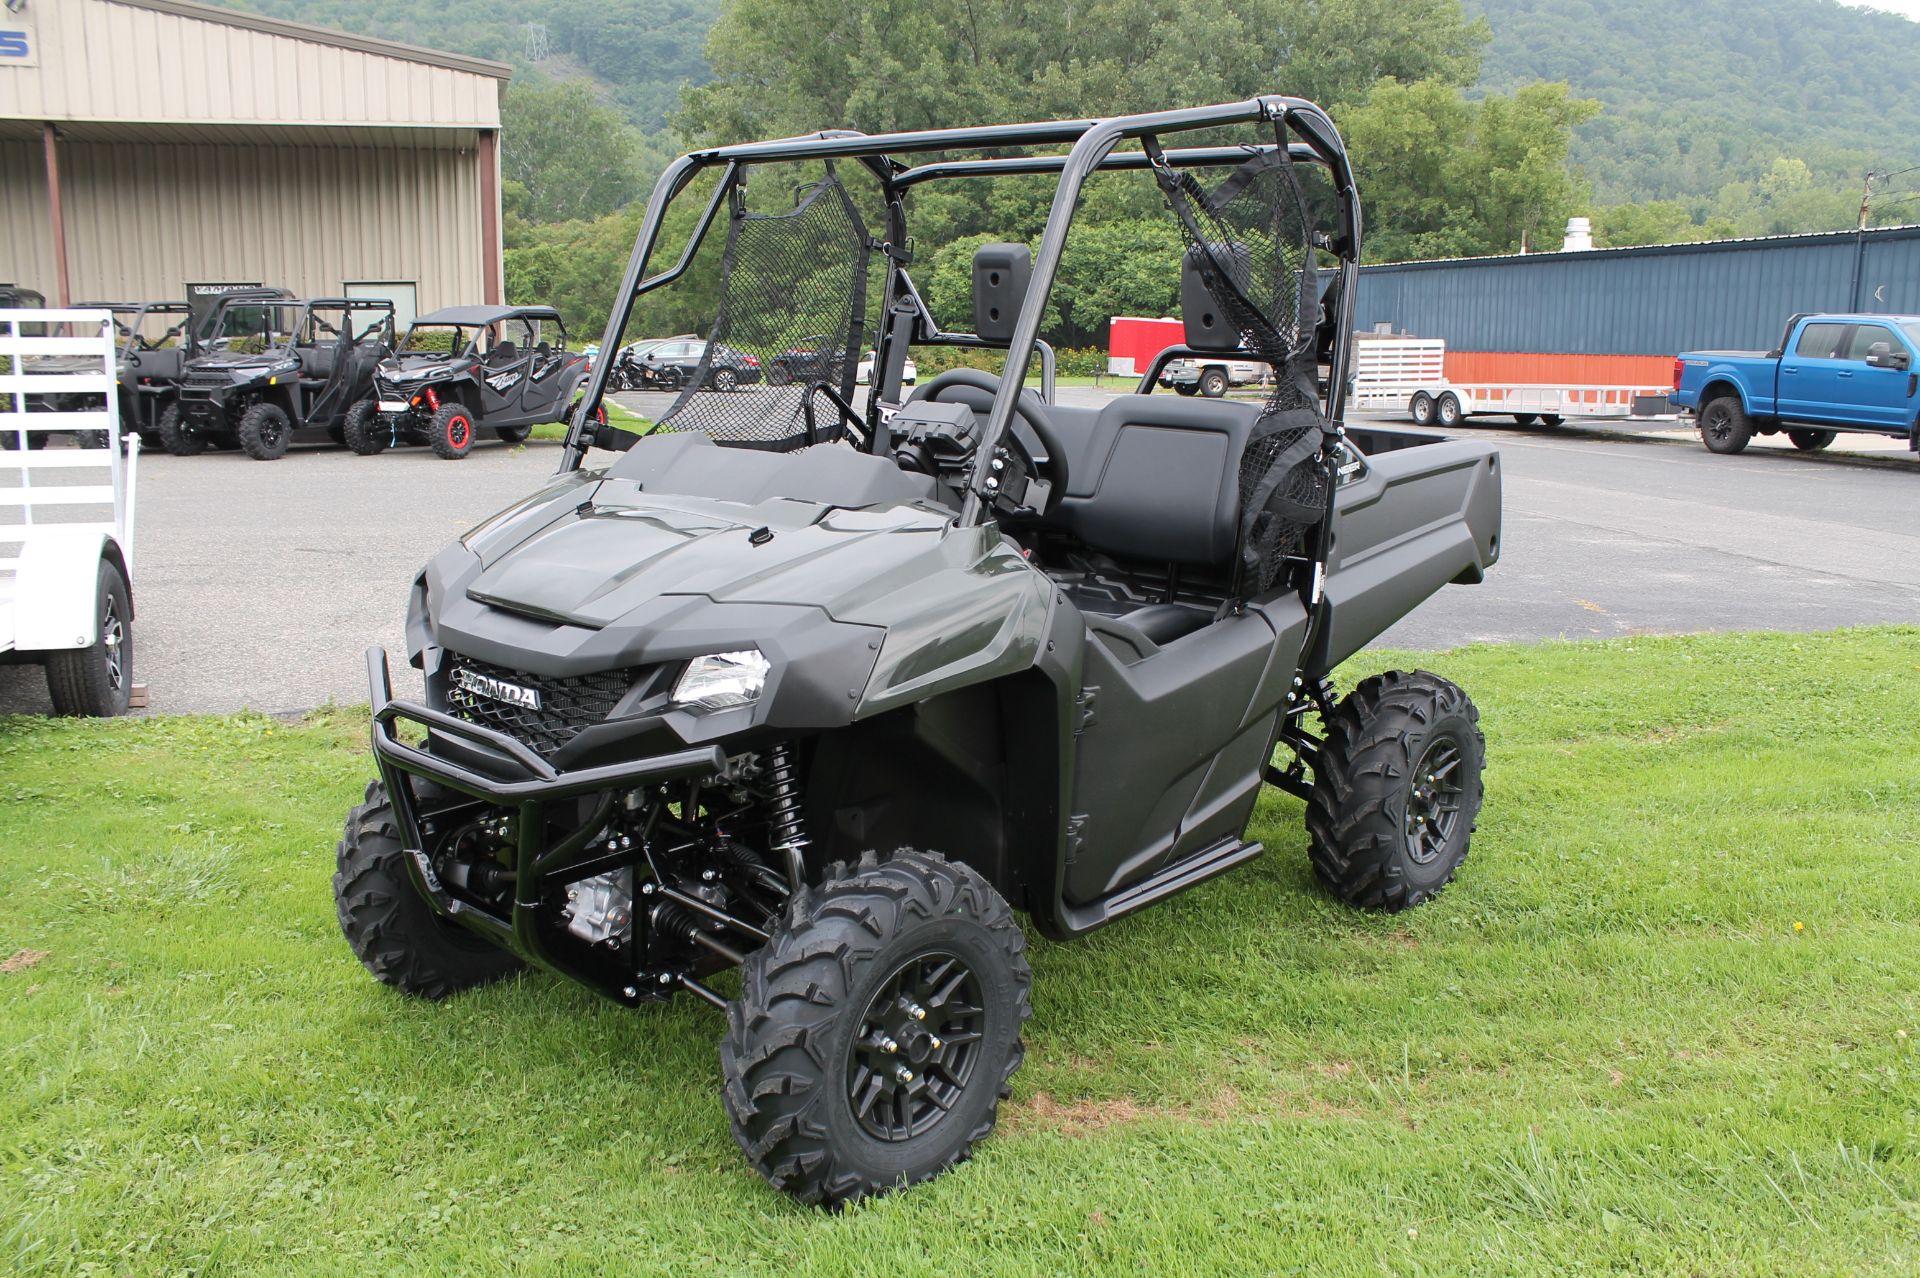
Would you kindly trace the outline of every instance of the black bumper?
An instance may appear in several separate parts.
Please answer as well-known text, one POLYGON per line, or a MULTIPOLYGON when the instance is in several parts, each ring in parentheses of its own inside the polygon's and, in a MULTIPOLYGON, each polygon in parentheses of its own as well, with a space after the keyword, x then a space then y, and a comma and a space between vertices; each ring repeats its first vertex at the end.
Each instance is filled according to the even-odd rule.
MULTIPOLYGON (((412 702, 393 699, 386 651, 377 645, 366 652, 372 712, 371 744, 376 764, 391 801, 416 889, 443 915, 489 938, 535 965, 583 982, 621 1003, 635 1003, 660 996, 661 991, 580 967, 552 951, 538 927, 542 888, 600 871, 604 854, 588 853, 589 845, 608 826, 618 792, 664 781, 716 774, 725 767, 726 755, 719 746, 705 746, 617 764, 559 771, 523 743, 503 733, 412 702), (515 873, 512 912, 505 918, 453 896, 439 880, 426 854, 428 831, 414 782, 422 779, 493 804, 514 809, 515 873), (602 796, 585 823, 550 846, 547 840, 548 804, 591 794, 602 796), (427 728, 428 744, 443 742, 443 754, 399 740, 397 725, 404 720, 427 728)), ((689 984, 675 977, 677 988, 689 984)))

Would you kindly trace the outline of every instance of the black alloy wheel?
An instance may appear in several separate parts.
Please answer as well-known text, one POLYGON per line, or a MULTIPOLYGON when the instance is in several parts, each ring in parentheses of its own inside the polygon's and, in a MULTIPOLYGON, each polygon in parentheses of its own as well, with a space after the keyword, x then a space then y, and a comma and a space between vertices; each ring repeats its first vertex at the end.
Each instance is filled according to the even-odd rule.
POLYGON ((977 977, 959 956, 935 951, 913 957, 878 986, 849 1049, 846 1092, 856 1120, 867 1133, 883 1141, 903 1141, 927 1132, 955 1108, 974 1075, 985 1017, 977 977))
POLYGON ((1414 770, 1414 779, 1403 819, 1403 834, 1407 840, 1409 858, 1417 865, 1430 865, 1444 855, 1451 843, 1462 817, 1466 791, 1463 781, 1462 765, 1464 756, 1461 743, 1453 733, 1444 730, 1430 740, 1414 770))

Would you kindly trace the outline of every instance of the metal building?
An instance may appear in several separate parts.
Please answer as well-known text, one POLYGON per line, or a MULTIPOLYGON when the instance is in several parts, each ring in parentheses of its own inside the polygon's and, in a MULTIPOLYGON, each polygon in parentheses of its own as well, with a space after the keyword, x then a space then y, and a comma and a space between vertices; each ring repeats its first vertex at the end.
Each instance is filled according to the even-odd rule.
POLYGON ((502 291, 498 135, 508 66, 179 0, 14 0, 0 16, 0 280, 39 289, 51 302, 178 299, 196 282, 282 285, 304 295, 390 296, 406 314, 458 303, 498 302, 502 291))
POLYGON ((1798 311, 1861 311, 1920 314, 1920 226, 1669 245, 1364 266, 1357 298, 1357 326, 1446 339, 1449 377, 1462 380, 1481 378, 1596 384, 1660 383, 1671 375, 1671 356, 1684 349, 1769 349, 1778 341, 1787 318, 1798 311))

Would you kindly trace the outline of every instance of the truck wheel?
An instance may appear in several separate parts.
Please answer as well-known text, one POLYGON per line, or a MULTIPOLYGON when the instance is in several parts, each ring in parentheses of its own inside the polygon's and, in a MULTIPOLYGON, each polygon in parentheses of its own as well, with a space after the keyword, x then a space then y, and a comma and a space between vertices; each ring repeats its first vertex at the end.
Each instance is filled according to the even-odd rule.
POLYGON ((442 459, 455 460, 465 457, 470 451, 474 441, 474 424, 470 411, 462 404, 451 400, 442 404, 432 416, 429 428, 429 442, 434 453, 442 459))
POLYGON ((1536 424, 1539 419, 1538 414, 1528 413, 1515 413, 1512 418, 1519 427, 1530 427, 1536 424))
POLYGON ((1176 393, 1182 396, 1189 397, 1196 395, 1199 390, 1198 382, 1176 382, 1171 384, 1176 393))
POLYGON ((507 443, 516 445, 524 442, 530 437, 532 426, 517 426, 515 427, 495 427, 495 433, 498 438, 507 443))
POLYGON ((1807 429, 1791 429, 1786 432, 1791 443, 1795 449, 1806 452, 1814 452, 1826 449, 1835 441, 1837 432, 1829 430, 1807 429))
POLYGON ((407 855, 383 784, 370 781, 363 803, 350 810, 337 852, 337 869, 332 881, 339 926, 356 956, 376 979, 409 995, 435 1000, 509 976, 524 966, 516 956, 438 915, 414 886, 405 862, 407 855))
POLYGON ((97 639, 87 648, 50 652, 45 661, 45 675, 54 712, 64 716, 114 717, 127 712, 131 690, 133 652, 130 595, 124 576, 113 562, 103 559, 98 568, 96 594, 97 639))
POLYGON ((1541 416, 1541 420, 1542 424, 1550 428, 1556 428, 1564 424, 1565 418, 1559 414, 1548 413, 1541 416))
POLYGON ((804 1202, 833 1207, 931 1178, 960 1161, 992 1130, 1010 1078, 1023 1061, 1022 1025, 1031 1015, 1025 938, 1005 900, 971 868, 927 852, 903 850, 884 861, 868 851, 857 865, 836 864, 820 887, 798 893, 766 945, 746 958, 740 998, 729 1005, 721 1055, 725 1103, 735 1138, 763 1179, 804 1202))
POLYGON ((241 417, 236 432, 240 448, 251 458, 258 461, 278 460, 287 453, 291 433, 289 420, 285 412, 273 404, 261 403, 252 406, 241 417))
POLYGON ((1426 671, 1393 672, 1365 679, 1339 704, 1326 728, 1306 814, 1310 859, 1318 877, 1340 898, 1359 907, 1394 912, 1417 905, 1441 891, 1466 855, 1481 801, 1484 745, 1474 704, 1460 687, 1426 671))
POLYGON ((342 428, 342 441, 350 451, 359 456, 370 456, 382 452, 391 441, 392 431, 378 418, 376 401, 370 399, 357 402, 348 409, 342 428))
POLYGON ((1752 423, 1737 397, 1722 396, 1709 401, 1698 411, 1698 427, 1704 446, 1711 452, 1724 455, 1738 454, 1748 445, 1753 433, 1752 423))
POLYGON ((1434 400, 1426 392, 1418 392, 1409 401, 1408 414, 1415 426, 1426 427, 1433 423, 1435 412, 1434 400))
POLYGON ((1458 426, 1463 416, 1460 402, 1456 396, 1449 393, 1439 397, 1436 406, 1436 418, 1441 427, 1450 428, 1458 426))
POLYGON ((198 455, 205 450, 206 442, 199 432, 187 424, 178 405, 172 403, 162 412, 156 427, 162 446, 169 454, 182 457, 198 455))
POLYGON ((1218 368, 1208 368, 1202 372, 1198 384, 1199 393, 1208 398, 1219 398, 1225 395, 1229 384, 1226 372, 1218 368))

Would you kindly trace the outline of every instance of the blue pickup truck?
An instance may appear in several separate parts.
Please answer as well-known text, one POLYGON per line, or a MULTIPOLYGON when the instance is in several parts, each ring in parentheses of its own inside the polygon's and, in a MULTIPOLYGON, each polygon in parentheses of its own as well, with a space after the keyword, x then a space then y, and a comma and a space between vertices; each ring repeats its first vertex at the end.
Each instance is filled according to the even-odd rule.
POLYGON ((1795 315, 1788 323, 1780 347, 1770 352, 1701 351, 1680 354, 1675 360, 1673 406, 1693 410, 1704 446, 1721 455, 1739 453, 1755 435, 1784 431, 1795 447, 1810 452, 1827 447, 1841 430, 1902 437, 1920 451, 1920 317, 1860 314, 1795 315))

